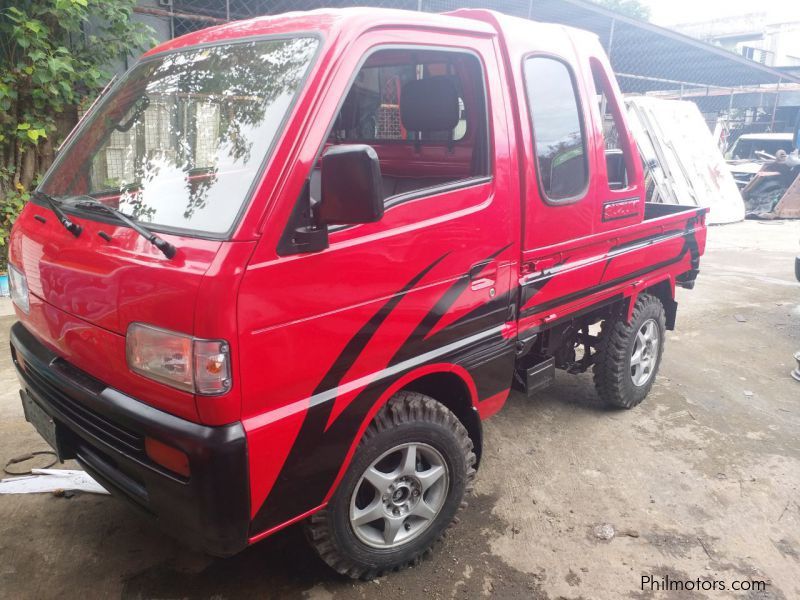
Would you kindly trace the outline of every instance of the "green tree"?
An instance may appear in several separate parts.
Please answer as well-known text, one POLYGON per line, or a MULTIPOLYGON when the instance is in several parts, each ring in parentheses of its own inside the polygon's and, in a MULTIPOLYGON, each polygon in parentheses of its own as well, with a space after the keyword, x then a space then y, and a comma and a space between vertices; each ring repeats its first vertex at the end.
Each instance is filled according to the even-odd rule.
POLYGON ((150 28, 131 19, 135 0, 0 0, 0 245, 5 245, 11 225, 40 177, 53 161, 55 149, 76 122, 79 109, 98 93, 110 78, 109 70, 113 63, 152 44, 150 28))
POLYGON ((649 20, 651 12, 650 7, 641 0, 592 0, 597 4, 626 16, 636 18, 645 21, 649 20))

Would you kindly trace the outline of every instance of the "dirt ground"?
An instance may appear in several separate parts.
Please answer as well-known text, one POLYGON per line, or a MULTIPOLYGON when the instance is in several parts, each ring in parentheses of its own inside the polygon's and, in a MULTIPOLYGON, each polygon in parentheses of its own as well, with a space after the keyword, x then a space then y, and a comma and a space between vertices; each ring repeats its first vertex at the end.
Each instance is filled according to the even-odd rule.
MULTIPOLYGON (((69 499, 46 495, 0 496, 0 598, 305 598, 314 600, 368 598, 472 598, 492 595, 499 598, 762 598, 792 600, 800 595, 800 384, 789 377, 793 352, 800 349, 800 285, 794 280, 793 263, 800 237, 800 222, 746 223, 710 229, 709 247, 696 289, 679 291, 678 330, 670 333, 659 379, 646 403, 631 411, 609 411, 596 402, 590 377, 559 374, 556 386, 532 399, 512 395, 503 411, 485 424, 485 453, 474 496, 460 523, 428 561, 413 569, 366 583, 343 580, 328 570, 305 546, 300 529, 295 526, 229 560, 218 560, 191 553, 160 533, 117 499, 83 494, 69 499), (655 592, 641 580, 648 576, 658 583, 665 578, 716 583, 716 591, 655 592), (731 591, 732 582, 766 581, 763 590, 731 591), (614 527, 613 539, 598 539, 596 526, 606 524, 614 527)), ((0 355, 0 462, 24 452, 44 448, 44 443, 24 420, 7 351, 0 355)), ((0 319, 0 348, 5 348, 12 318, 0 319)))

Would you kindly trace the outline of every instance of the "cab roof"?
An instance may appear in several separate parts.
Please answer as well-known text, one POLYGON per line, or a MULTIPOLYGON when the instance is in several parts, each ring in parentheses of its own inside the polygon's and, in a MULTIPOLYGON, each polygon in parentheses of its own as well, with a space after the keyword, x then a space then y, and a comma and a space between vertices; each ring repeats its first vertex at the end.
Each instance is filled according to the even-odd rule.
POLYGON ((160 45, 147 52, 145 56, 192 46, 237 40, 242 38, 293 33, 311 33, 320 34, 326 38, 345 36, 349 38, 354 37, 369 29, 390 26, 404 26, 418 28, 459 30, 469 33, 492 35, 496 30, 487 24, 474 20, 436 14, 399 10, 371 8, 343 8, 339 9, 318 9, 310 11, 292 12, 237 21, 207 28, 174 39, 160 45))
POLYGON ((231 22, 190 33, 157 46, 146 53, 145 57, 199 45, 220 43, 251 37, 271 35, 308 33, 321 35, 327 39, 342 38, 353 39, 367 30, 390 26, 421 29, 459 31, 469 35, 489 36, 502 35, 513 37, 523 37, 528 40, 535 39, 537 33, 561 34, 576 37, 593 34, 561 25, 538 23, 533 21, 507 16, 490 10, 476 9, 461 10, 441 14, 389 9, 356 7, 336 9, 319 9, 311 11, 295 12, 231 22))

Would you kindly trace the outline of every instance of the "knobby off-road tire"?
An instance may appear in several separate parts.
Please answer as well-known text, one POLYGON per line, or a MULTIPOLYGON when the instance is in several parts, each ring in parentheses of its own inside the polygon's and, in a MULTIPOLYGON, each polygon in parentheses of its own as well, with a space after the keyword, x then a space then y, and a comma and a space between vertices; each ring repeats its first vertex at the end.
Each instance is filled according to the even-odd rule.
POLYGON ((594 382, 598 395, 607 405, 619 408, 630 409, 642 402, 652 387, 663 355, 665 336, 665 315, 663 306, 657 297, 647 294, 643 294, 638 297, 629 323, 621 316, 611 318, 604 321, 601 328, 600 341, 594 369, 594 382), (655 346, 651 343, 655 340, 655 346))
POLYGON ((339 573, 354 578, 369 579, 416 564, 431 552, 433 545, 441 539, 448 528, 458 522, 455 514, 466 505, 465 494, 471 491, 474 478, 476 457, 466 429, 451 411, 430 397, 414 392, 399 392, 381 409, 367 429, 341 482, 326 508, 310 517, 305 528, 307 539, 324 561, 339 573))

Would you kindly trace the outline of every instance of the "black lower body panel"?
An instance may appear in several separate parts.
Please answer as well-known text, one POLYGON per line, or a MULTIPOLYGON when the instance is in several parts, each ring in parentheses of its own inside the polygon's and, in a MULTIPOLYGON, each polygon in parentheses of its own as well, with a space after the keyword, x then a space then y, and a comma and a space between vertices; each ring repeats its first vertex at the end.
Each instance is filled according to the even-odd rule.
POLYGON ((122 497, 157 520, 161 529, 191 546, 217 556, 229 556, 247 547, 249 524, 249 495, 246 438, 241 423, 217 427, 199 425, 156 409, 107 386, 56 355, 42 344, 19 322, 11 329, 11 352, 22 388, 21 395, 28 414, 44 411, 54 425, 54 438, 47 441, 55 445, 62 460, 74 458, 104 487, 114 494, 122 497), (145 441, 148 437, 183 451, 189 459, 190 477, 184 477, 170 471, 150 460, 145 451, 145 441))

